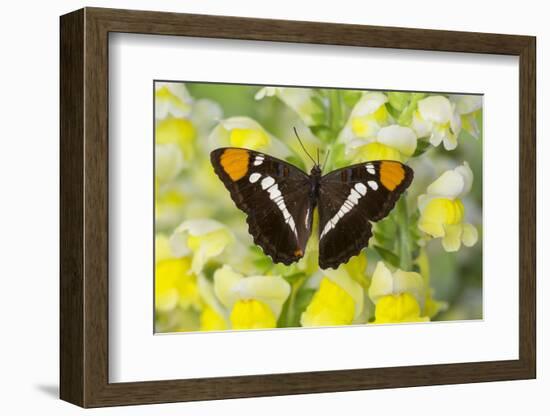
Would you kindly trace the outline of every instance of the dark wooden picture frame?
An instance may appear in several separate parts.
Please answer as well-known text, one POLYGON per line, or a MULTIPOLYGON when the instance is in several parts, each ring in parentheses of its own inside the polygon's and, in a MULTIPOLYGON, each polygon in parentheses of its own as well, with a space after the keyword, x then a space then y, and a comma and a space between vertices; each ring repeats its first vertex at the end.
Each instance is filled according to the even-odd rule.
POLYGON ((91 407, 342 391, 536 378, 535 274, 536 256, 536 153, 535 148, 536 118, 536 41, 534 37, 524 36, 336 24, 92 8, 85 8, 63 16, 60 20, 61 109, 60 226, 60 395, 63 400, 85 407, 91 407), (519 360, 514 360, 262 375, 122 383, 110 383, 108 377, 108 220, 108 37, 110 32, 286 42, 509 55, 518 56, 520 69, 519 94, 520 219, 519 280, 519 360))

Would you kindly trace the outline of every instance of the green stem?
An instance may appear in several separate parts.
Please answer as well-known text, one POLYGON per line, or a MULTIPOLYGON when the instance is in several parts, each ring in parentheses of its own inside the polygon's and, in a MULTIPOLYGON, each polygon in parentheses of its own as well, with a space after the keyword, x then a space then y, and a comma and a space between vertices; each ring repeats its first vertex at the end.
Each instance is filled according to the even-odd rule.
POLYGON ((341 129, 342 119, 342 109, 341 102, 340 91, 336 89, 329 90, 330 112, 330 127, 334 138, 339 133, 341 129))
POLYGON ((400 268, 405 271, 410 271, 412 268, 412 250, 409 229, 409 223, 407 202, 404 194, 399 200, 396 205, 398 228, 398 240, 397 238, 398 247, 397 251, 400 259, 400 268))
POLYGON ((292 289, 290 297, 288 304, 288 307, 286 315, 286 321, 285 323, 287 327, 292 327, 296 318, 295 315, 296 311, 295 310, 295 306, 296 296, 301 287, 304 283, 306 279, 306 276, 303 276, 296 281, 292 285, 292 289))

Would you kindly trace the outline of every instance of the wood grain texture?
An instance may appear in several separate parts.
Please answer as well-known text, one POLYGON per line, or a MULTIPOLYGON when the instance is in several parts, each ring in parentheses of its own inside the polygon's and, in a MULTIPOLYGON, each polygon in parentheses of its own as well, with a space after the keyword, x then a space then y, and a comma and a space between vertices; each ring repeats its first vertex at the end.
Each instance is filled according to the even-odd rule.
POLYGON ((520 203, 519 210, 520 218, 519 229, 520 237, 519 270, 519 304, 520 315, 519 319, 520 359, 532 378, 536 378, 536 41, 534 37, 523 50, 520 55, 520 121, 519 132, 520 178, 519 185, 520 203))
POLYGON ((106 30, 116 32, 232 39, 321 44, 349 46, 390 48, 399 49, 434 50, 440 51, 516 55, 529 43, 530 37, 524 36, 452 31, 372 26, 301 21, 265 19, 143 11, 134 11, 111 9, 87 8, 86 12, 101 23, 106 30))
POLYGON ((532 378, 536 376, 535 293, 536 204, 535 185, 535 37, 350 25, 106 9, 86 8, 61 17, 61 290, 60 318, 61 324, 61 398, 84 407, 90 407, 310 393, 506 380, 532 378), (216 38, 443 51, 514 55, 520 57, 520 266, 519 272, 520 339, 518 360, 351 370, 127 383, 108 383, 108 143, 108 32, 119 32, 216 38))
POLYGON ((84 56, 85 60, 84 75, 85 84, 84 95, 85 102, 84 157, 85 162, 84 181, 85 190, 84 201, 85 216, 84 221, 85 246, 84 267, 84 288, 86 296, 84 306, 85 319, 84 323, 85 341, 84 357, 86 368, 84 383, 85 407, 97 401, 108 382, 108 260, 109 256, 108 243, 108 222, 109 218, 108 207, 108 143, 108 32, 102 28, 102 21, 97 19, 85 9, 85 47, 84 56))
POLYGON ((84 236, 83 219, 84 213, 82 208, 84 195, 83 178, 84 160, 83 156, 84 120, 83 108, 84 104, 84 80, 83 76, 84 60, 84 12, 80 10, 61 19, 60 26, 60 154, 60 329, 60 398, 79 405, 84 405, 83 378, 86 371, 83 360, 84 338, 84 321, 83 308, 84 300, 83 275, 84 236))

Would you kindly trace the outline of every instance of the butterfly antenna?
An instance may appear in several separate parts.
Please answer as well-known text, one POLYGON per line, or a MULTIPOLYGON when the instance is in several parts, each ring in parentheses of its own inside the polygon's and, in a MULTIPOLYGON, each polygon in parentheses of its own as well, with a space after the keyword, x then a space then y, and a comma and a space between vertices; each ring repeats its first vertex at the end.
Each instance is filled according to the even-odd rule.
POLYGON ((307 156, 311 159, 314 164, 316 164, 316 162, 315 161, 307 151, 300 138, 298 135, 296 128, 297 127, 293 127, 295 134, 302 148, 307 156))
POLYGON ((328 161, 328 157, 330 153, 330 148, 329 150, 328 148, 327 153, 325 157, 325 160, 322 167, 322 171, 324 171, 325 168, 328 161))

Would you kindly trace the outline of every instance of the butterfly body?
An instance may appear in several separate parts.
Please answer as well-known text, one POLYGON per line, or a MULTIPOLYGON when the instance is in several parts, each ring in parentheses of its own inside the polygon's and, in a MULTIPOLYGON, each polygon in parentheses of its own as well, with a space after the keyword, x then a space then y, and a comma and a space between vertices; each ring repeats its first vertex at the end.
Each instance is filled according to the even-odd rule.
POLYGON ((319 196, 320 187, 322 174, 322 170, 319 164, 315 164, 311 170, 309 175, 310 181, 310 191, 309 189, 310 202, 313 210, 316 207, 319 196))
POLYGON ((317 208, 319 212, 319 264, 321 268, 336 268, 367 246, 372 233, 371 221, 378 221, 389 213, 402 193, 411 183, 414 173, 408 166, 394 161, 372 161, 346 167, 323 175, 320 165, 316 163, 308 174, 287 162, 262 153, 240 148, 220 148, 211 152, 211 161, 215 171, 228 190, 237 207, 246 213, 250 233, 255 241, 274 262, 280 262, 288 265, 302 258, 313 227, 313 212, 317 208))

